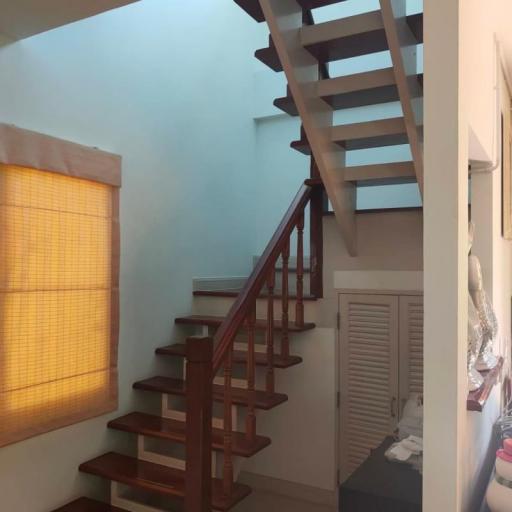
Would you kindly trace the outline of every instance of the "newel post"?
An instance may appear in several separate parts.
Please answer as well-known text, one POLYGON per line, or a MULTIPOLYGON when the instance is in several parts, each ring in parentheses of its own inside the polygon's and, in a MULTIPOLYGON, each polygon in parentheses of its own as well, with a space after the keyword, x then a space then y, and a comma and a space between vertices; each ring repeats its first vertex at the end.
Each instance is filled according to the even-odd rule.
MULTIPOLYGON (((323 187, 314 187, 312 191, 310 206, 310 293, 317 298, 323 298, 323 214, 325 206, 324 201, 324 191, 323 187)), ((320 176, 316 163, 313 157, 311 159, 311 178, 319 178, 320 176)))
POLYGON ((210 512, 212 498, 211 479, 212 463, 211 443, 212 429, 212 375, 213 339, 206 337, 189 337, 186 344, 186 443, 185 512, 210 512))

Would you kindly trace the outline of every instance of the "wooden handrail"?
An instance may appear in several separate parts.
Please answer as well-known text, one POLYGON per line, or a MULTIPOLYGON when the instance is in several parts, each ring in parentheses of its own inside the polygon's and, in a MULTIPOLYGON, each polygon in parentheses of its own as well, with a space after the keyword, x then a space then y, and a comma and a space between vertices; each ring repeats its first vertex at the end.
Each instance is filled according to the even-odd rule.
POLYGON ((217 331, 214 338, 215 350, 213 360, 213 376, 218 372, 232 347, 236 335, 242 326, 274 267, 276 262, 289 240, 291 235, 311 197, 312 189, 309 185, 303 184, 291 204, 262 255, 259 259, 243 289, 232 306, 227 316, 217 331))

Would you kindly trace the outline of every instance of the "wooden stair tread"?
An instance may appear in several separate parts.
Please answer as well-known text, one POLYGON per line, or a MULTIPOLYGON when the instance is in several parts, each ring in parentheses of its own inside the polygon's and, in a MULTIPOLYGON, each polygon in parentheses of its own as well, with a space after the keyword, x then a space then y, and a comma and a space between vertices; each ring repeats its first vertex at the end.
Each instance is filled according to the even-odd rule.
POLYGON ((315 24, 303 26, 300 30, 301 43, 303 47, 310 48, 333 40, 344 39, 354 36, 384 30, 384 25, 381 10, 376 10, 351 16, 315 24))
MULTIPOLYGON (((108 423, 109 428, 151 437, 168 440, 176 443, 185 444, 186 440, 186 422, 169 419, 143 413, 135 412, 113 420, 108 423)), ((271 438, 257 435, 253 441, 248 440, 244 432, 232 432, 232 449, 234 455, 245 457, 251 457, 266 447, 271 444, 271 438)), ((216 451, 224 451, 224 430, 212 428, 212 449, 216 451)))
MULTIPOLYGON (((260 6, 259 0, 234 0, 236 4, 237 4, 259 23, 265 21, 264 15, 262 10, 260 6)), ((298 3, 303 7, 309 9, 313 9, 326 6, 333 4, 338 3, 345 1, 346 0, 298 0, 298 3)))
MULTIPOLYGON (((406 132, 402 134, 386 135, 375 137, 371 137, 342 141, 334 141, 339 145, 348 151, 349 151, 399 145, 407 145, 409 142, 406 132)), ((292 148, 306 155, 311 155, 311 149, 307 139, 300 139, 302 140, 293 141, 290 145, 292 148)))
MULTIPOLYGON (((165 495, 183 498, 185 493, 185 472, 177 469, 136 459, 128 456, 111 452, 80 465, 80 471, 94 475, 151 492, 155 492, 165 495)), ((228 510, 251 493, 251 489, 245 485, 237 483, 233 483, 233 494, 229 497, 224 496, 222 488, 222 481, 218 479, 212 479, 212 507, 216 510, 228 510)))
MULTIPOLYGON (((330 39, 320 43, 308 46, 307 49, 318 59, 320 63, 324 63, 388 50, 388 45, 386 35, 384 29, 382 29, 359 33, 352 35, 335 39, 330 39)), ((257 50, 255 56, 261 61, 275 71, 283 71, 282 66, 276 50, 273 45, 269 45, 269 47, 257 50)), ((418 43, 423 43, 423 13, 407 16, 407 22, 418 43)))
POLYGON ((333 126, 331 129, 331 141, 339 143, 361 139, 365 139, 386 136, 403 134, 407 133, 403 117, 396 117, 387 119, 333 126))
MULTIPOLYGON (((302 363, 302 357, 290 355, 286 357, 279 354, 274 354, 273 359, 273 366, 276 368, 285 369, 302 363)), ((163 355, 181 357, 185 357, 186 345, 179 343, 156 349, 156 353, 159 355, 163 355)), ((247 359, 248 353, 244 351, 234 350, 233 355, 233 362, 239 364, 243 364, 247 363, 247 359)), ((267 353, 255 352, 255 364, 258 366, 267 366, 267 353)))
MULTIPOLYGON (((224 320, 224 317, 219 316, 201 315, 191 315, 189 316, 176 318, 175 323, 179 325, 191 325, 215 327, 219 327, 224 320)), ((314 329, 316 325, 313 323, 306 323, 302 326, 296 326, 294 322, 290 320, 289 325, 289 332, 302 332, 314 329)), ((267 320, 257 318, 255 326, 256 330, 267 330, 267 320)), ((274 327, 277 331, 282 329, 282 324, 280 320, 274 320, 274 327)))
POLYGON ((391 66, 387 68, 379 69, 370 71, 321 80, 318 83, 317 89, 319 96, 326 97, 369 89, 374 89, 380 87, 392 85, 396 85, 394 70, 391 66))
MULTIPOLYGON (((340 110, 400 101, 399 100, 399 93, 393 78, 393 82, 386 84, 386 75, 380 72, 392 70, 392 67, 385 70, 377 70, 378 75, 373 75, 374 72, 364 73, 346 76, 320 81, 318 87, 318 94, 335 110, 340 110)), ((298 112, 293 97, 289 95, 285 97, 278 98, 274 101, 274 105, 278 108, 292 116, 298 116, 298 112)), ((420 86, 423 82, 423 74, 419 74, 417 77, 420 86)))
MULTIPOLYGON (((395 207, 385 208, 363 209, 358 209, 355 211, 356 215, 373 214, 380 214, 398 212, 423 212, 423 206, 414 206, 412 207, 395 207)), ((331 215, 331 212, 329 212, 323 215, 331 215)))
POLYGON ((414 182, 416 179, 414 164, 411 160, 407 162, 400 162, 384 164, 367 165, 359 166, 352 166, 344 168, 345 181, 351 181, 363 186, 380 185, 391 183, 399 183, 414 182))
MULTIPOLYGON (((224 297, 225 298, 236 298, 240 294, 241 290, 239 289, 227 289, 223 290, 196 290, 192 293, 195 296, 224 297)), ((303 301, 318 301, 317 297, 310 295, 305 294, 303 297, 303 301)), ((268 294, 264 292, 259 295, 258 299, 264 299, 268 298, 268 294)), ((297 295, 290 293, 288 297, 290 301, 291 300, 297 300, 297 295)), ((282 294, 278 293, 274 293, 274 299, 279 300, 282 298, 282 294)))
MULTIPOLYGON (((133 385, 134 389, 149 391, 181 396, 186 396, 185 382, 181 379, 158 376, 137 382, 133 385)), ((255 408, 263 410, 269 410, 288 400, 287 395, 278 393, 270 393, 265 391, 257 390, 254 393, 255 408)), ((235 405, 247 406, 249 402, 250 394, 249 390, 232 387, 232 398, 235 405)), ((213 400, 220 402, 224 402, 224 386, 215 384, 213 386, 213 400)))
POLYGON ((53 511, 54 512, 127 512, 127 510, 116 507, 94 500, 84 497, 82 497, 60 508, 53 511))
MULTIPOLYGON (((368 208, 364 209, 356 209, 355 212, 356 215, 374 214, 382 214, 400 212, 423 212, 423 206, 405 206, 403 207, 374 208, 372 209, 368 208)), ((334 211, 324 211, 323 214, 324 217, 334 217, 334 211)))
MULTIPOLYGON (((411 160, 407 162, 399 162, 383 164, 366 165, 358 166, 351 166, 340 168, 337 172, 344 174, 345 181, 354 182, 358 187, 394 184, 413 183, 416 181, 416 177, 414 164, 411 160)), ((323 187, 323 183, 321 179, 317 178, 315 179, 309 179, 305 180, 305 184, 312 186, 319 186, 323 187)))

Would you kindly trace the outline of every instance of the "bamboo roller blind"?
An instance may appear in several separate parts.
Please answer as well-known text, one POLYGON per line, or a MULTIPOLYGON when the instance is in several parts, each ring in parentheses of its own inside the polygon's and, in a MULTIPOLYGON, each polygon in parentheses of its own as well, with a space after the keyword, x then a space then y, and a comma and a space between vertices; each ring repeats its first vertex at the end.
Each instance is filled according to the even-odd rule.
POLYGON ((108 185, 55 173, 19 166, 0 164, 0 446, 114 410, 117 405, 118 269, 118 189, 108 185))

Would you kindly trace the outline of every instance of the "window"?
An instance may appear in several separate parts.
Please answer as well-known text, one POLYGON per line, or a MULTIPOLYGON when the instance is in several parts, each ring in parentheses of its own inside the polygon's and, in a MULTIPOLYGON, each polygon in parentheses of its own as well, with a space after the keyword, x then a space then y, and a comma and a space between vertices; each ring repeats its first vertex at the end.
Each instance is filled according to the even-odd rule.
POLYGON ((55 172, 11 164, 0 164, 0 446, 114 410, 117 406, 118 267, 118 190, 112 185, 55 172))

